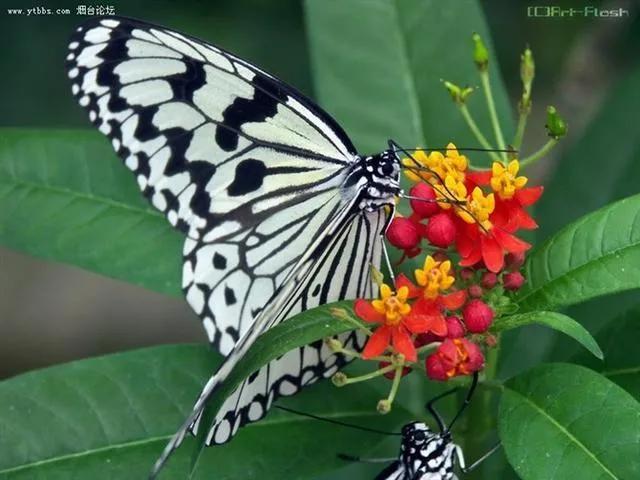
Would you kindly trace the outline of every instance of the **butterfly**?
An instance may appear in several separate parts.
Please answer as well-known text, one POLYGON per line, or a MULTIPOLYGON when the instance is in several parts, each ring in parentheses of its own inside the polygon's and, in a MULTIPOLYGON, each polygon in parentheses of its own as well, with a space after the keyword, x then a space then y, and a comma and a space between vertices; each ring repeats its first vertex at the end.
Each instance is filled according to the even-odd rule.
MULTIPOLYGON (((227 358, 205 385, 188 418, 164 451, 153 472, 157 473, 173 450, 178 447, 187 431, 197 432, 204 408, 257 338, 269 328, 306 309, 340 299, 377 296, 377 288, 371 278, 371 267, 379 268, 383 251, 382 237, 394 213, 394 199, 399 193, 400 160, 390 141, 389 148, 376 155, 359 155, 345 132, 329 115, 295 89, 253 65, 213 45, 169 29, 122 17, 95 17, 77 28, 70 41, 65 65, 74 97, 87 110, 91 122, 110 139, 114 149, 134 175, 142 193, 184 236, 182 287, 187 301, 201 319, 210 343, 227 358)), ((224 401, 206 435, 206 445, 226 443, 243 425, 263 418, 276 398, 297 393, 301 388, 334 374, 347 360, 331 351, 320 341, 286 353, 250 376, 224 401)), ((361 351, 365 338, 355 330, 339 337, 346 347, 361 351)))
MULTIPOLYGON (((499 448, 499 443, 471 465, 467 467, 461 447, 453 443, 451 430, 454 424, 469 404, 478 382, 478 376, 475 372, 464 402, 451 422, 447 426, 435 408, 435 402, 458 391, 458 388, 451 389, 431 399, 427 404, 427 409, 432 415, 438 426, 439 432, 435 432, 422 422, 411 422, 402 427, 400 452, 397 458, 375 477, 375 480, 449 480, 457 478, 454 471, 457 462, 463 474, 471 471, 499 448)), ((346 460, 374 463, 390 461, 388 459, 364 459, 347 455, 339 455, 346 460)))

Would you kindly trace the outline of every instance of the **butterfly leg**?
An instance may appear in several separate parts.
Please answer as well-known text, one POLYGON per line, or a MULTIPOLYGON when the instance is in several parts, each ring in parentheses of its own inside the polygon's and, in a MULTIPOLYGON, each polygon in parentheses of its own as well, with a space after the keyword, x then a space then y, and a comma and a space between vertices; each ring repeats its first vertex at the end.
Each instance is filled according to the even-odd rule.
POLYGON ((341 459, 346 461, 366 463, 385 463, 397 460, 397 457, 385 458, 366 458, 340 453, 336 455, 341 459))
POLYGON ((386 266, 393 285, 395 286, 396 284, 395 278, 388 251, 385 241, 385 236, 381 234, 380 238, 382 249, 383 254, 386 266))
POLYGON ((501 444, 499 440, 491 449, 479 458, 473 463, 467 467, 465 461, 463 451, 459 445, 455 445, 456 456, 461 470, 464 473, 468 473, 472 471, 476 468, 499 448, 501 444))

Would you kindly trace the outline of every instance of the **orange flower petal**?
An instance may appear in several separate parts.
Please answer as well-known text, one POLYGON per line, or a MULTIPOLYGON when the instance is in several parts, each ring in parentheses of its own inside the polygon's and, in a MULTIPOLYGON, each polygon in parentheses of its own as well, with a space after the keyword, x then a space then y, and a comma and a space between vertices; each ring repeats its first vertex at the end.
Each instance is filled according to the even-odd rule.
POLYGON ((543 192, 544 188, 543 186, 524 188, 516 192, 515 195, 516 200, 523 206, 529 206, 533 204, 538 201, 543 192))
POLYGON ((519 253, 528 250, 531 246, 530 244, 524 241, 519 239, 513 235, 499 229, 492 230, 492 232, 496 240, 500 245, 503 249, 511 253, 519 253))
POLYGON ((376 329, 368 340, 366 345, 362 353, 362 356, 365 360, 382 354, 389 345, 391 340, 391 329, 385 325, 383 325, 376 329))
POLYGON ((393 347, 400 353, 402 353, 407 361, 415 362, 417 359, 417 352, 414 345, 412 340, 405 328, 396 328, 392 330, 392 335, 393 347))
POLYGON ((403 287, 407 287, 409 291, 408 298, 411 299, 418 297, 422 294, 422 289, 409 280, 404 274, 400 274, 396 280, 396 289, 398 290, 403 287))
POLYGON ((383 323, 385 320, 385 316, 374 309, 370 302, 362 299, 357 299, 354 304, 354 311, 357 316, 366 322, 375 323, 383 323))
POLYGON ((493 235, 493 231, 481 236, 481 244, 482 258, 488 270, 497 273, 504 267, 504 258, 503 251, 501 246, 493 235))
POLYGON ((466 290, 460 290, 446 295, 441 296, 439 300, 443 307, 449 310, 456 310, 462 307, 462 305, 466 302, 467 296, 466 290))

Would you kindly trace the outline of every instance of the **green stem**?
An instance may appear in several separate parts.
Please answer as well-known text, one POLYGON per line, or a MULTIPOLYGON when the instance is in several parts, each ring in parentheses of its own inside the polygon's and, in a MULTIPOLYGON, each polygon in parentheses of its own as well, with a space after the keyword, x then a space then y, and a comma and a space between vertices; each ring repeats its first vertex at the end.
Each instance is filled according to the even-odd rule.
MULTIPOLYGON (((506 146, 498 118, 492 91, 489 80, 489 74, 487 69, 480 72, 481 83, 485 96, 490 117, 499 150, 505 150, 505 146, 506 146)), ((506 161, 506 153, 502 152, 501 157, 506 161)))
POLYGON ((388 402, 392 404, 394 400, 397 393, 402 375, 402 371, 404 367, 403 363, 395 367, 395 374, 390 392, 387 398, 388 402))
POLYGON ((531 155, 520 161, 520 168, 523 168, 534 163, 543 157, 552 150, 554 146, 558 143, 558 138, 551 138, 537 151, 531 155))
POLYGON ((492 160, 500 161, 500 157, 493 151, 494 149, 491 145, 487 139, 480 130, 477 124, 471 115, 465 103, 458 104, 458 106, 461 113, 467 124, 474 135, 482 147, 488 150, 488 154, 492 160))
POLYGON ((393 365, 389 365, 385 367, 370 373, 355 377, 348 377, 345 382, 345 385, 356 383, 376 378, 385 374, 397 368, 393 365))
POLYGON ((520 109, 519 118, 515 136, 513 141, 513 145, 514 149, 518 150, 522 143, 529 113, 526 109, 520 109))

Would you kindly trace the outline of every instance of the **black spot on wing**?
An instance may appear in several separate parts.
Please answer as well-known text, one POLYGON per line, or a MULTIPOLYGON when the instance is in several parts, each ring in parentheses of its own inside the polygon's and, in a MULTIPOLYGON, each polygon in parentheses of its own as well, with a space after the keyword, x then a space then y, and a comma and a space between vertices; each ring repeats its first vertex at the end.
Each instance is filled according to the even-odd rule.
POLYGON ((217 252, 216 252, 213 257, 213 264, 214 268, 218 269, 223 270, 226 268, 227 264, 226 258, 217 252))
POLYGON ((237 301, 235 294, 233 290, 227 286, 225 286, 224 294, 225 300, 226 305, 229 306, 235 304, 237 301))
POLYGON ((277 111, 278 101, 282 102, 286 100, 286 95, 267 77, 258 73, 257 72, 251 84, 255 87, 253 98, 249 99, 241 97, 237 97, 232 104, 227 107, 223 113, 223 124, 230 128, 222 128, 220 127, 216 129, 216 140, 221 149, 227 151, 231 151, 236 149, 238 145, 238 135, 237 131, 241 130, 242 125, 246 123, 261 122, 275 115, 277 111))
POLYGON ((233 181, 227 188, 227 192, 229 196, 241 196, 259 189, 262 185, 265 177, 267 173, 267 169, 265 165, 262 161, 254 159, 246 159, 238 163, 233 181))

